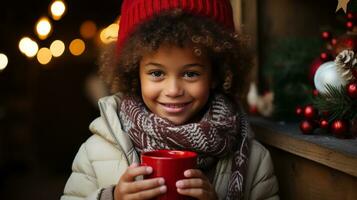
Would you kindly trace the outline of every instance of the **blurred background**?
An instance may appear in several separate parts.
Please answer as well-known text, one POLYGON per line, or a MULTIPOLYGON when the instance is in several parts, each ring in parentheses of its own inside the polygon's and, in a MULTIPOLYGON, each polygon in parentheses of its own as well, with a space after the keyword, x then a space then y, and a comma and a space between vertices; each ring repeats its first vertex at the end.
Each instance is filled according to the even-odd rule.
POLYGON ((0 35, 0 193, 1 199, 59 199, 67 178, 70 174, 72 161, 81 143, 91 135, 88 128, 90 122, 99 115, 95 102, 98 97, 107 94, 96 76, 98 55, 102 47, 113 39, 118 30, 117 22, 120 12, 121 0, 91 1, 62 1, 36 0, 34 1, 10 1, 2 2, 0 17, 1 22, 0 35))
MULTIPOLYGON (((80 146, 91 134, 88 129, 89 123, 99 115, 96 103, 99 97, 109 94, 96 75, 98 67, 98 56, 105 45, 116 40, 120 12, 121 0, 91 1, 74 0, 70 1, 59 0, 7 1, 1 7, 0 17, 1 23, 0 36, 0 199, 59 199, 66 181, 70 174, 72 161, 80 146)), ((247 99, 249 113, 281 122, 293 121, 297 122, 302 119, 301 112, 306 109, 318 92, 313 81, 316 71, 322 63, 332 60, 343 49, 357 50, 357 1, 351 1, 346 12, 341 9, 336 13, 338 0, 273 0, 269 1, 249 0, 231 0, 237 30, 246 33, 250 38, 250 49, 254 55, 255 64, 251 76, 250 91, 247 99)), ((355 112, 347 120, 353 121, 357 116, 355 112)), ((353 90, 351 98, 355 98, 357 90, 353 90)), ((357 74, 357 68, 349 71, 357 74)), ((332 123, 332 118, 327 123, 332 123)))

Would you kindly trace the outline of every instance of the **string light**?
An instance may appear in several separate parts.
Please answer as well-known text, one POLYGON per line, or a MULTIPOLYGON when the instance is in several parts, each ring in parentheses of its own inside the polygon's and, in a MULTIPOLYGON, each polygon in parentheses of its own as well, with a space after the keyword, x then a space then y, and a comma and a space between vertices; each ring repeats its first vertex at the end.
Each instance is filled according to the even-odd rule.
POLYGON ((65 13, 66 7, 64 2, 60 0, 57 0, 55 1, 51 4, 50 9, 52 17, 54 20, 58 20, 62 18, 63 14, 65 13))
POLYGON ((54 56, 52 57, 57 57, 61 56, 64 52, 65 48, 65 44, 60 40, 55 40, 55 42, 54 40, 50 46, 50 48, 51 54, 54 56))
POLYGON ((97 27, 96 25, 93 21, 88 20, 84 22, 83 22, 80 28, 80 32, 81 36, 85 39, 90 39, 94 37, 97 31, 97 27))
POLYGON ((37 55, 37 59, 40 64, 45 65, 49 63, 51 61, 52 57, 51 51, 47 48, 43 47, 45 48, 41 48, 38 52, 37 55))
POLYGON ((76 56, 78 56, 82 54, 84 52, 85 48, 85 44, 83 40, 79 39, 74 39, 70 44, 69 49, 72 54, 76 56))
POLYGON ((106 44, 113 42, 115 42, 117 40, 119 28, 119 25, 114 23, 109 26, 101 31, 100 36, 101 41, 106 44))
POLYGON ((6 55, 1 53, 0 54, 0 71, 4 70, 7 66, 8 62, 8 59, 6 55))
POLYGON ((20 51, 28 57, 33 57, 37 54, 38 50, 38 44, 34 41, 28 37, 24 37, 20 40, 19 45, 19 47, 20 51))
POLYGON ((42 40, 46 39, 49 35, 51 31, 52 27, 50 22, 48 18, 47 17, 43 17, 37 22, 36 27, 36 32, 39 38, 42 40))

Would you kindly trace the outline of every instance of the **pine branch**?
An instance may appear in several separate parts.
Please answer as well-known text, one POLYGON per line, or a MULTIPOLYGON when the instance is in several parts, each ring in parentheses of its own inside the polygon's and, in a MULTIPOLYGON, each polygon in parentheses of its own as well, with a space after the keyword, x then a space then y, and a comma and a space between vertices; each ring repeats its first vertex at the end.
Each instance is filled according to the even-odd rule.
POLYGON ((335 119, 343 119, 350 120, 354 118, 356 114, 356 109, 354 101, 347 95, 345 88, 342 85, 338 88, 328 84, 326 86, 326 93, 322 94, 318 94, 313 100, 313 103, 315 107, 319 110, 323 112, 327 112, 329 121, 333 121, 335 119))

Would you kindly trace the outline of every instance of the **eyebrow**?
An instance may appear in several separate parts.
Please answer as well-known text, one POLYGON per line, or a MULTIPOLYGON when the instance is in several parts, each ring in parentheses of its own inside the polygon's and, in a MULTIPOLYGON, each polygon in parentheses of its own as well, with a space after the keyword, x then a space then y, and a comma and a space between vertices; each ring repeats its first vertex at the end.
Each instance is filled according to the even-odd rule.
MULTIPOLYGON (((191 63, 189 64, 184 65, 182 66, 186 68, 190 67, 197 66, 204 68, 204 65, 199 63, 191 63)), ((165 66, 161 64, 152 62, 148 62, 150 63, 145 64, 145 66, 151 65, 156 66, 162 68, 166 67, 165 66)))

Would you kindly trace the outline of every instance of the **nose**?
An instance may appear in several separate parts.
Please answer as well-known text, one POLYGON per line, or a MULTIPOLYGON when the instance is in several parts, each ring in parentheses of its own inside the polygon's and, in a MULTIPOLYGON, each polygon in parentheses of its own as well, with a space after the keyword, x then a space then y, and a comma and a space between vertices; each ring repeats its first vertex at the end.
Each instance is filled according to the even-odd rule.
POLYGON ((164 94, 168 97, 178 97, 183 95, 184 94, 184 90, 182 85, 179 80, 175 79, 169 79, 165 84, 165 90, 164 94))

